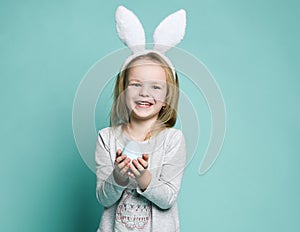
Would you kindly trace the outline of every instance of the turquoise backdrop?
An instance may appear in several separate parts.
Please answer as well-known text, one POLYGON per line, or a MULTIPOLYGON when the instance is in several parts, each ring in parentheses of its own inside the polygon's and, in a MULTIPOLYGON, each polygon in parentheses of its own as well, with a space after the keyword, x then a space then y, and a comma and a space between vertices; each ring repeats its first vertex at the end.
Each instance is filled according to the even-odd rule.
MULTIPOLYGON (((300 231, 300 147, 299 93, 300 81, 299 60, 300 46, 299 15, 300 4, 297 0, 277 1, 240 1, 236 0, 162 1, 157 0, 147 1, 130 0, 124 1, 77 0, 48 1, 42 0, 6 1, 0 0, 0 101, 1 105, 0 124, 0 231, 7 232, 27 231, 32 232, 96 231, 102 210, 95 197, 95 175, 84 163, 77 149, 72 130, 72 107, 77 88, 86 73, 93 64, 111 52, 124 47, 116 35, 114 20, 114 14, 118 5, 122 4, 135 12, 144 24, 148 41, 158 23, 169 14, 181 8, 187 11, 187 35, 179 47, 191 53, 204 63, 216 80, 223 94, 227 112, 227 131, 221 154, 212 169, 203 176, 198 176, 198 169, 206 143, 200 141, 198 151, 186 170, 179 198, 181 227, 183 232, 197 231, 264 232, 300 231)), ((207 140, 210 128, 205 125, 205 118, 209 119, 207 111, 203 110, 203 141, 207 140)), ((98 108, 96 116, 97 128, 107 126, 107 120, 97 121, 98 108)))

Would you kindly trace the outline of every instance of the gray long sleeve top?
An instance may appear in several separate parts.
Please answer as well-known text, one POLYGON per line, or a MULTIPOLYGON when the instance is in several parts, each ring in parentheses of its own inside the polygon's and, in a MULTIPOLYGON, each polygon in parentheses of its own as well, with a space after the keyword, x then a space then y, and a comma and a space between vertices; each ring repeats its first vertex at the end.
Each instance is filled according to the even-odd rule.
MULTIPOLYGON (((179 223, 177 199, 186 162, 186 152, 184 136, 180 130, 173 128, 166 128, 158 134, 149 139, 149 143, 151 146, 151 151, 149 155, 149 171, 151 172, 152 178, 148 188, 143 192, 137 186, 136 191, 141 195, 151 202, 151 227, 153 232, 162 232, 160 231, 175 232, 180 231, 179 223)), ((98 232, 113 232, 115 227, 116 210, 123 193, 127 186, 121 186, 116 183, 113 176, 113 170, 117 149, 123 149, 125 144, 124 137, 120 126, 113 129, 110 127, 102 129, 98 133, 95 155, 97 180, 96 195, 98 200, 104 207, 104 209, 99 227, 98 232)))

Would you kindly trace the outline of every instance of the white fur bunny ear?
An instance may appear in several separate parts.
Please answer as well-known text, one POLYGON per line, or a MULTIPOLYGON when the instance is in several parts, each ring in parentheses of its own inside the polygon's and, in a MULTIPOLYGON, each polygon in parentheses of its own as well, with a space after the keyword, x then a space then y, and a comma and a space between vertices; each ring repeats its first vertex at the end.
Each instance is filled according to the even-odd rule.
POLYGON ((145 49, 145 33, 142 25, 137 17, 133 12, 122 6, 119 6, 116 11, 115 20, 116 18, 116 26, 118 34, 123 43, 129 47, 133 53, 136 53, 145 49))
POLYGON ((154 46, 153 50, 160 51, 158 52, 164 53, 179 43, 183 38, 185 34, 186 24, 186 14, 185 10, 182 9, 170 15, 161 22, 157 27, 153 35, 153 40, 154 46))

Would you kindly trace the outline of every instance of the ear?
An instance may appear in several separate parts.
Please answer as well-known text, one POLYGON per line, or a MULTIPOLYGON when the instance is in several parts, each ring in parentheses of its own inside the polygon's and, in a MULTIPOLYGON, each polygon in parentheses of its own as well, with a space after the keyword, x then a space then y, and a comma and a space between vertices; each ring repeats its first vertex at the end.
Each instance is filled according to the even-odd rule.
POLYGON ((167 103, 165 101, 162 105, 162 109, 164 109, 167 105, 167 103))
POLYGON ((133 12, 122 6, 119 6, 116 11, 115 17, 116 23, 116 27, 119 37, 125 45, 127 45, 131 50, 134 53, 145 49, 145 35, 143 27, 136 15, 133 12))
POLYGON ((186 14, 185 10, 182 9, 170 15, 161 22, 157 27, 153 35, 154 48, 153 49, 158 51, 162 53, 164 53, 179 43, 183 38, 185 34, 186 24, 186 14))

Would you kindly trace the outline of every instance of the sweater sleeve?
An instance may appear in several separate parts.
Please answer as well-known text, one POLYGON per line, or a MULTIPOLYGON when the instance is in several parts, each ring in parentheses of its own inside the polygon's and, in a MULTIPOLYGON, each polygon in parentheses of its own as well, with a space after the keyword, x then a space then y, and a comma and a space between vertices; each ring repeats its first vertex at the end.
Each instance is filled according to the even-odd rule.
POLYGON ((137 192, 145 197, 160 208, 165 209, 171 208, 174 203, 176 202, 180 187, 184 169, 186 162, 186 153, 185 140, 182 133, 179 129, 176 134, 171 139, 166 151, 164 160, 160 174, 158 178, 152 177, 151 181, 147 189, 143 192, 138 187, 137 192))
POLYGON ((110 149, 108 141, 109 141, 109 132, 105 130, 106 133, 99 131, 96 144, 95 158, 96 164, 97 187, 96 188, 96 196, 99 202, 105 207, 110 207, 119 200, 126 186, 122 186, 117 184, 114 179, 113 174, 114 163, 113 162, 110 153, 110 149))

